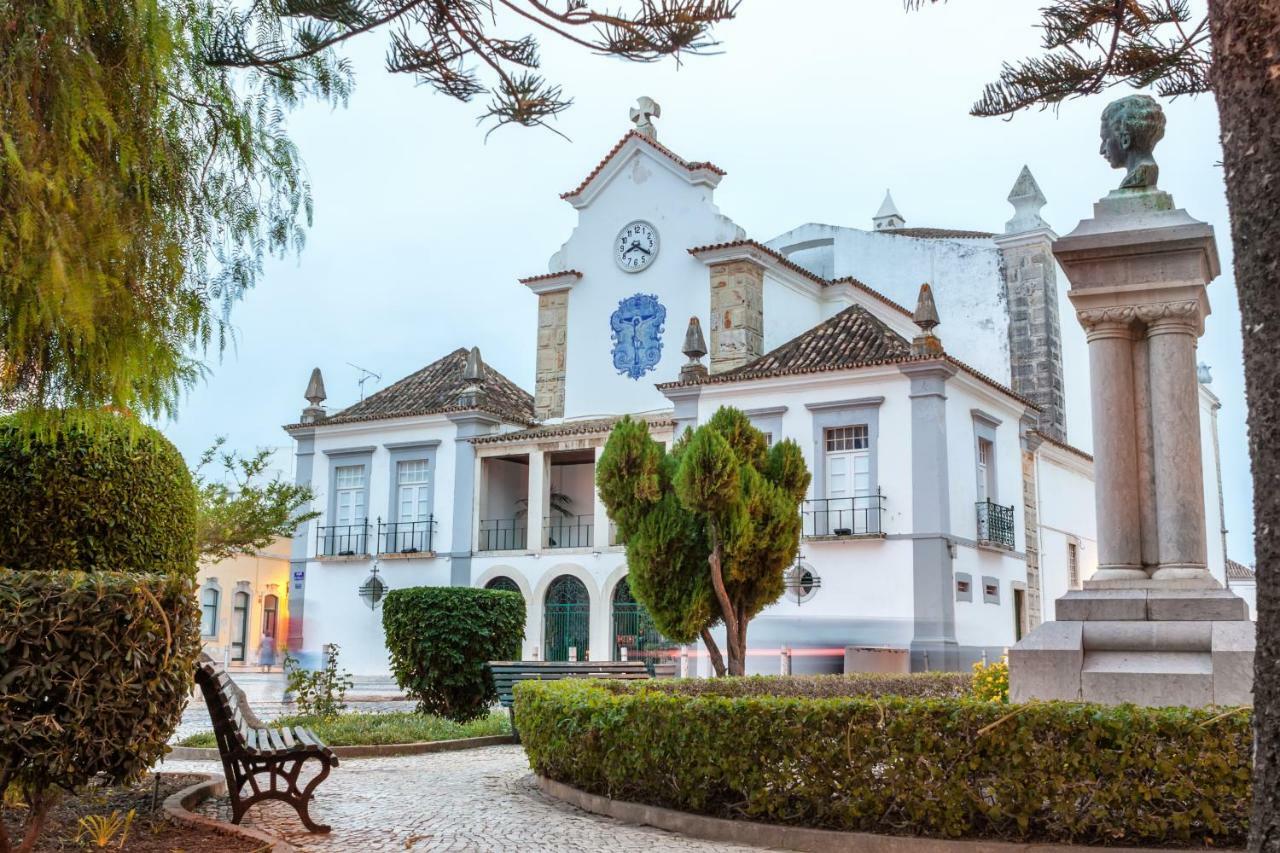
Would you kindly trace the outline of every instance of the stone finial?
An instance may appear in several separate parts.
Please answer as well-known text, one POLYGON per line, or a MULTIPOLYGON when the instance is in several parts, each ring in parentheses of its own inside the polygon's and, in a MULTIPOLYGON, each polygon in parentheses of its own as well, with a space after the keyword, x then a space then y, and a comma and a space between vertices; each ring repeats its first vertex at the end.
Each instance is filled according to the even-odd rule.
POLYGON ((941 323, 929 283, 923 283, 920 288, 916 309, 912 319, 921 331, 912 341, 912 354, 920 356, 940 355, 944 352, 940 339, 933 333, 933 329, 941 323))
POLYGON ((689 358, 689 362, 682 367, 680 377, 682 381, 704 378, 709 375, 707 367, 701 363, 701 359, 707 354, 708 350, 698 317, 693 315, 689 320, 682 351, 689 358))
POLYGON ((1211 384, 1213 380, 1210 365, 1204 362, 1200 362, 1197 366, 1197 377, 1199 384, 1206 385, 1211 384))
POLYGON ((467 355, 463 372, 464 387, 458 397, 457 403, 461 406, 472 407, 479 406, 484 400, 484 393, 482 385, 484 377, 484 364, 478 347, 472 347, 467 355))
POLYGON ((324 419, 327 415, 321 404, 327 397, 322 374, 319 367, 315 367, 310 376, 304 395, 309 404, 302 412, 301 423, 314 423, 324 419))
POLYGON ((1009 202, 1014 208, 1014 217, 1006 223, 1005 229, 1006 233, 1013 234, 1048 227, 1047 223, 1041 218, 1040 211, 1048 202, 1028 166, 1024 165, 1007 198, 1009 202))
POLYGON ((1112 102, 1104 110, 1101 117, 1101 153, 1113 168, 1126 169, 1126 175, 1120 185, 1120 189, 1148 190, 1157 188, 1159 169, 1153 155, 1154 146, 1164 137, 1166 120, 1160 104, 1148 95, 1131 95, 1112 102))
POLYGON ((648 96, 643 96, 637 99, 637 106, 630 109, 630 119, 635 125, 636 131, 651 139, 656 139, 656 128, 651 119, 661 117, 661 109, 659 104, 648 96))
POLYGON ((899 212, 888 188, 878 211, 873 218, 874 230, 883 230, 901 227, 905 224, 905 219, 899 212))

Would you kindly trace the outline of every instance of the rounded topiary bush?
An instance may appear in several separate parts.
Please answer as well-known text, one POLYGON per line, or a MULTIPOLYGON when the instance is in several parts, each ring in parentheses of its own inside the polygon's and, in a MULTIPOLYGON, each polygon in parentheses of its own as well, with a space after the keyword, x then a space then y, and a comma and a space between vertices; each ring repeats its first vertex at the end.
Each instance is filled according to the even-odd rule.
POLYGON ((106 413, 69 416, 56 425, 19 414, 0 418, 0 566, 13 570, 61 570, 142 572, 194 576, 196 568, 196 491, 190 474, 178 450, 159 432, 128 418, 106 413))

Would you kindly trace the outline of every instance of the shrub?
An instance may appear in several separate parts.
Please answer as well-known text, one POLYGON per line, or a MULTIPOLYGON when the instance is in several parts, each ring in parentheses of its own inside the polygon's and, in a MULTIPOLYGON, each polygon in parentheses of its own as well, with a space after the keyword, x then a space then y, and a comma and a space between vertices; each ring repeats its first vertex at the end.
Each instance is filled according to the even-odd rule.
MULTIPOLYGON (((972 688, 973 677, 964 673, 931 672, 913 674, 861 673, 845 675, 793 676, 759 676, 707 679, 695 678, 654 680, 646 685, 647 689, 680 695, 697 696, 709 695, 731 697, 765 696, 834 697, 885 695, 924 698, 957 698, 968 695, 972 688)), ((602 681, 600 687, 616 692, 628 692, 633 685, 623 681, 602 681)))
POLYGON ((322 669, 312 671, 304 668, 290 655, 286 654, 283 667, 286 677, 286 692, 292 694, 300 715, 322 719, 333 719, 346 709, 345 694, 354 684, 349 671, 338 671, 338 658, 340 647, 336 644, 329 644, 324 647, 325 664, 322 669))
POLYGON ((190 692, 195 658, 199 650, 198 613, 191 580, 185 577, 115 573, 12 571, 0 569, 0 757, 0 791, 12 782, 23 789, 29 804, 29 831, 38 832, 50 787, 74 788, 103 773, 113 782, 133 781, 165 753, 167 741, 178 722, 190 692))
POLYGON ((159 432, 130 419, 106 413, 65 414, 66 423, 57 430, 19 414, 0 419, 0 553, 0 566, 14 570, 66 570, 196 574, 195 489, 181 454, 159 432))
POLYGON ((927 699, 887 695, 833 698, 691 695, 646 684, 608 690, 600 681, 523 682, 516 687, 515 719, 533 770, 541 775, 603 796, 725 817, 833 829, 910 835, 1129 845, 1180 843, 1223 846, 1242 843, 1246 836, 1250 796, 1250 712, 1053 703, 1007 706, 969 698, 927 699))
POLYGON ((418 701, 418 710, 464 723, 483 716, 498 697, 486 662, 517 658, 524 632, 525 606, 522 596, 515 592, 454 587, 421 587, 389 591, 383 603, 383 622, 392 671, 401 689, 418 701))
POLYGON ((984 665, 981 661, 973 664, 973 682, 972 693, 974 697, 981 700, 1005 703, 1009 703, 1009 675, 1007 658, 984 665))

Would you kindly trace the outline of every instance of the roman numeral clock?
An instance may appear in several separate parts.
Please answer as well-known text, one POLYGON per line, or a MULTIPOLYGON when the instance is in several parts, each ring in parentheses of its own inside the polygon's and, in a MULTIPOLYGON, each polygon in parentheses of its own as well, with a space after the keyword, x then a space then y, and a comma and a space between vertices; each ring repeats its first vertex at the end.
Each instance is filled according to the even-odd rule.
MULTIPOLYGON (((654 294, 637 293, 620 301, 610 320, 613 346, 612 351, 613 364, 620 374, 638 380, 656 367, 660 359, 666 311, 654 294)), ((650 267, 658 254, 659 246, 658 232, 653 225, 642 220, 636 220, 623 227, 614 242, 614 258, 619 268, 628 273, 639 273, 650 267)))

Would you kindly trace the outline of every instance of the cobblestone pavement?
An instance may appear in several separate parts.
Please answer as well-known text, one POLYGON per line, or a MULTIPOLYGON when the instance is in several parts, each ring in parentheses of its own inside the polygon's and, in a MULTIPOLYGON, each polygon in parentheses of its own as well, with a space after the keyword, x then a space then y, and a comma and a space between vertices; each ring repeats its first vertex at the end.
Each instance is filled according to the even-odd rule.
MULTIPOLYGON (((243 823, 281 838, 305 851, 342 851, 352 853, 383 851, 503 851, 555 851, 559 853, 624 853, 631 851, 750 851, 757 853, 762 849, 694 840, 652 828, 633 826, 584 812, 545 796, 535 785, 522 747, 500 746, 455 752, 401 757, 344 760, 318 788, 311 817, 334 827, 329 835, 311 835, 304 830, 292 809, 277 801, 253 807, 243 823)), ((177 772, 221 772, 220 764, 170 761, 161 769, 177 772)), ((229 821, 229 801, 209 800, 200 807, 201 813, 229 821)))

